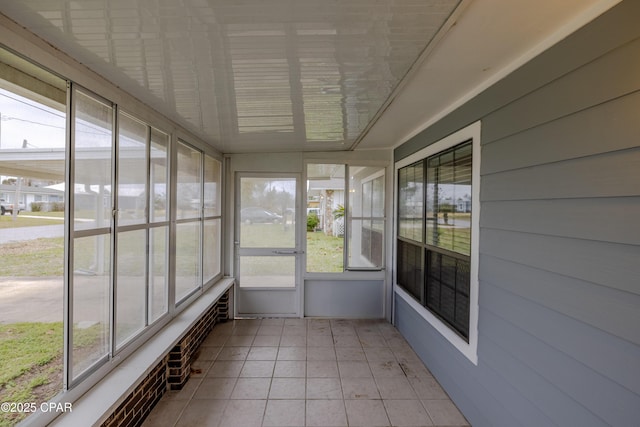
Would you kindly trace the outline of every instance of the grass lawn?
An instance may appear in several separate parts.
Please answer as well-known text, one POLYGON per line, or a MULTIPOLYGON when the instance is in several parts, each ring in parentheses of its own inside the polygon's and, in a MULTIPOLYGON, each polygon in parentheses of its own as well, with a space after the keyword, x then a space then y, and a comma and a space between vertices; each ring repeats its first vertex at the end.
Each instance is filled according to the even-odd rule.
MULTIPOLYGON (((22 213, 14 220, 12 215, 6 214, 0 217, 0 229, 24 227, 29 227, 47 225, 60 225, 64 224, 64 218, 60 216, 60 219, 36 218, 28 218, 24 215, 39 214, 35 216, 45 216, 44 213, 22 213)), ((59 214, 57 213, 49 212, 48 214, 59 214)), ((51 215, 55 217, 59 215, 51 215)))
MULTIPOLYGON (((0 325, 0 402, 34 402, 38 405, 49 400, 62 390, 62 374, 63 330, 62 321, 53 323, 19 323, 4 325, 0 325)), ((0 412, 0 427, 12 426, 29 414, 10 413, 0 412)))
POLYGON ((307 272, 343 272, 343 238, 330 236, 326 235, 322 232, 307 232, 307 272))
POLYGON ((64 267, 63 263, 64 243, 63 238, 44 238, 32 240, 7 243, 0 245, 0 252, 3 254, 0 257, 0 269, 2 276, 25 277, 63 276, 64 267))

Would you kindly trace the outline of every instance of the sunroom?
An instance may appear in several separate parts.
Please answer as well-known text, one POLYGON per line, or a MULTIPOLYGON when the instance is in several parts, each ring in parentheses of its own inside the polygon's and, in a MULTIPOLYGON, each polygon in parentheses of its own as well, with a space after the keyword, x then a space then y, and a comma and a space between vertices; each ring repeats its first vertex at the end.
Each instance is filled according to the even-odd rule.
POLYGON ((640 403, 640 130, 636 116, 640 105, 640 6, 631 0, 513 2, 479 0, 298 2, 276 1, 35 1, 5 2, 0 9, 0 296, 0 425, 293 426, 466 425, 636 425, 640 403))

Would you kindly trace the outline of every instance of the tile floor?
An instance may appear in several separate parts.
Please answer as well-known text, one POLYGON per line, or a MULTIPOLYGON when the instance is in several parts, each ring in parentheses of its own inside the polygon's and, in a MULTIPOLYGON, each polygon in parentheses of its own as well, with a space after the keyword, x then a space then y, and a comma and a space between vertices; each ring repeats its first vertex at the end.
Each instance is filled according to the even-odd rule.
POLYGON ((143 427, 192 426, 240 427, 329 426, 469 426, 467 421, 396 329, 384 321, 367 320, 287 319, 237 320, 216 326, 200 348, 199 355, 192 367, 192 374, 184 389, 178 392, 167 392, 145 422, 143 427))

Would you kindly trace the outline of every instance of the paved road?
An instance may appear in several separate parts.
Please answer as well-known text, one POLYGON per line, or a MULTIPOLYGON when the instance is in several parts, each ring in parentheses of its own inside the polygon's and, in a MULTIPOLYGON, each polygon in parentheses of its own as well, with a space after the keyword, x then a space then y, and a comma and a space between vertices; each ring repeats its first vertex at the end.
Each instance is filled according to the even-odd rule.
POLYGON ((28 227, 8 228, 0 229, 0 244, 15 241, 19 241, 30 240, 40 238, 47 238, 64 237, 64 224, 58 225, 51 225, 28 227))

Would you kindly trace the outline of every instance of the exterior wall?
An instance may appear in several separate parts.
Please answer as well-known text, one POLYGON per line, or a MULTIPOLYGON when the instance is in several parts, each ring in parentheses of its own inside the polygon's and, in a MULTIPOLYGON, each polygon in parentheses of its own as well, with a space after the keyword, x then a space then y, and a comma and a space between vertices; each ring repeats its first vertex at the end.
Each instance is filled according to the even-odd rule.
POLYGON ((472 365, 401 299, 396 298, 395 322, 473 426, 560 425, 564 426, 637 425, 640 405, 640 188, 640 46, 640 3, 627 0, 552 48, 395 150, 396 161, 481 118, 482 122, 479 319, 478 366, 472 365))
POLYGON ((380 280, 345 280, 327 279, 325 280, 305 280, 305 292, 304 296, 305 316, 310 317, 362 318, 372 318, 376 319, 384 317, 384 282, 380 280))

